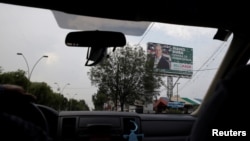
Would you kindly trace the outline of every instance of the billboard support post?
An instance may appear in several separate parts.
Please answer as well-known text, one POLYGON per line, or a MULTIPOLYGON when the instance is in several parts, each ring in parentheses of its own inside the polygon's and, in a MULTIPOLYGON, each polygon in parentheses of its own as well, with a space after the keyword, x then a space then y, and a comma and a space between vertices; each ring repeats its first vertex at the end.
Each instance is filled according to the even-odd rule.
POLYGON ((171 98, 173 95, 173 77, 172 76, 168 76, 167 79, 167 96, 171 102, 171 98))

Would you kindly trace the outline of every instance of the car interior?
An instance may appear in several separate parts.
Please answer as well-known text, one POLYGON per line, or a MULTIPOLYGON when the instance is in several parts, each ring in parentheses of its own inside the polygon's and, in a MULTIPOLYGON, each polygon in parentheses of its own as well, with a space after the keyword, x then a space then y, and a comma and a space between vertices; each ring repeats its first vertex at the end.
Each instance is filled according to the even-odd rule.
MULTIPOLYGON (((216 30, 212 40, 226 41, 230 40, 228 47, 218 66, 216 73, 207 86, 202 102, 198 108, 188 114, 142 114, 134 112, 100 111, 58 111, 51 107, 45 105, 24 100, 19 96, 1 97, 0 104, 0 109, 1 113, 7 113, 31 122, 40 127, 45 131, 52 140, 59 141, 170 141, 208 141, 220 139, 222 140, 232 138, 236 140, 248 140, 249 129, 248 120, 250 119, 249 114, 247 93, 249 93, 250 67, 248 64, 250 55, 250 22, 247 18, 250 12, 248 4, 244 2, 234 1, 224 1, 219 2, 190 0, 184 1, 178 0, 172 1, 168 0, 155 2, 149 1, 138 2, 132 1, 90 1, 86 2, 74 1, 63 1, 54 3, 43 1, 22 1, 12 0, 10 1, 0 0, 0 4, 7 5, 52 10, 53 16, 57 24, 57 28, 64 28, 66 31, 66 37, 63 33, 64 43, 70 50, 76 50, 81 47, 89 47, 83 67, 91 67, 97 65, 104 60, 107 55, 108 48, 112 47, 113 52, 126 45, 129 39, 126 35, 139 36, 144 38, 143 34, 146 34, 145 29, 150 29, 150 23, 155 22, 165 24, 172 24, 196 27, 212 28, 216 30), (82 27, 78 24, 87 23, 91 25, 92 20, 82 21, 78 23, 69 23, 72 18, 68 15, 83 16, 113 20, 125 21, 131 21, 133 26, 131 32, 125 28, 132 25, 128 23, 122 23, 123 29, 119 32, 112 30, 109 26, 99 25, 100 29, 93 30, 82 27)), ((199 90, 199 88, 191 90, 195 92, 199 90)), ((177 89, 177 102, 178 100, 178 87, 177 89)), ((205 82, 206 77, 201 77, 205 82)), ((13 25, 15 25, 15 19, 13 19, 13 25)), ((3 37, 0 42, 5 41, 3 37)), ((1 56, 4 52, 1 49, 1 56)), ((4 20, 0 20, 4 25, 4 20)), ((38 29, 40 25, 36 25, 38 29)))

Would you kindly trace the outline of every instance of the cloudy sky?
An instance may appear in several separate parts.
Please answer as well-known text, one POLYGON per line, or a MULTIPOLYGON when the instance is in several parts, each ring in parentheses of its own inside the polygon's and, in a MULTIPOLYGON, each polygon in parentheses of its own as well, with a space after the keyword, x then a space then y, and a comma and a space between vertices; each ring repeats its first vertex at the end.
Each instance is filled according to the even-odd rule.
MULTIPOLYGON (((63 93, 65 97, 71 98, 84 99, 91 108, 94 108, 90 97, 96 92, 97 88, 91 85, 90 81, 87 74, 90 68, 85 66, 87 48, 67 47, 65 44, 65 36, 72 30, 60 28, 57 23, 52 12, 48 10, 12 6, 4 4, 0 4, 0 40, 0 65, 4 70, 4 72, 20 69, 27 71, 27 66, 22 56, 17 55, 18 52, 23 53, 27 60, 31 71, 34 65, 41 56, 46 55, 50 56, 41 60, 34 69, 31 77, 31 81, 44 82, 48 83, 56 93, 58 86, 61 88, 65 87, 63 93), (70 85, 65 85, 70 82, 70 85), (55 82, 59 85, 54 84, 55 82)), ((181 78, 179 81, 179 95, 186 97, 195 97, 202 98, 204 95, 221 61, 227 49, 229 42, 223 42, 216 40, 212 40, 213 36, 217 30, 209 28, 200 28, 157 23, 153 23, 144 34, 143 36, 127 36, 127 41, 133 45, 140 43, 146 50, 146 44, 149 42, 153 42, 193 48, 193 75, 192 79, 187 79, 181 78)), ((160 90, 161 92, 161 96, 166 96, 166 90, 163 86, 160 90)), ((174 90, 174 94, 176 94, 176 87, 174 90)), ((168 78, 164 78, 165 82, 168 78)), ((174 82, 177 80, 174 77, 174 82)))

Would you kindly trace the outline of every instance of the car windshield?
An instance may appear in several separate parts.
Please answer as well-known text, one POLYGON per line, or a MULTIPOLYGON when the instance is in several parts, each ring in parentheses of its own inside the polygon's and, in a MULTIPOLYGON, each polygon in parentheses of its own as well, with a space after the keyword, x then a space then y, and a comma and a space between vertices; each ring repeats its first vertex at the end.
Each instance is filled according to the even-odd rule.
POLYGON ((134 22, 139 24, 137 25, 128 21, 107 21, 100 25, 94 24, 105 19, 93 20, 87 19, 83 21, 72 15, 63 18, 64 14, 59 15, 59 22, 55 11, 4 4, 0 4, 0 17, 1 21, 0 32, 1 39, 0 44, 0 83, 18 84, 25 88, 27 91, 35 95, 39 104, 43 104, 53 108, 59 111, 82 110, 122 111, 144 113, 171 113, 170 110, 180 113, 190 113, 196 109, 201 103, 215 75, 232 39, 231 35, 227 41, 213 39, 218 29, 212 28, 167 24, 155 22, 134 22), (65 39, 68 33, 74 31, 86 31, 88 30, 106 30, 123 32, 126 37, 126 45, 123 47, 117 47, 114 52, 112 47, 108 48, 108 52, 109 58, 104 58, 101 63, 95 66, 85 66, 88 49, 87 47, 70 47, 65 44, 65 39), (150 61, 154 62, 150 67, 150 61), (115 22, 116 26, 112 25, 115 22))

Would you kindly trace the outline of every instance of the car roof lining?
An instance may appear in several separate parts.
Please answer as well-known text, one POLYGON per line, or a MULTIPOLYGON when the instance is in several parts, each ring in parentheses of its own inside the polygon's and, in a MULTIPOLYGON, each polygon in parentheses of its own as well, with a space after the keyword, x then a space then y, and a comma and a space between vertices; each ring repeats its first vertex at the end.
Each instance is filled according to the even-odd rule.
POLYGON ((18 5, 26 6, 49 9, 56 10, 68 13, 89 16, 105 18, 124 20, 137 21, 147 21, 177 24, 186 25, 206 27, 222 28, 231 30, 235 32, 239 31, 250 30, 248 26, 250 23, 250 21, 244 19, 250 11, 246 6, 245 2, 241 2, 240 4, 236 4, 232 1, 228 1, 224 0, 219 3, 217 2, 215 3, 207 0, 201 2, 194 0, 183 1, 181 0, 169 1, 171 0, 161 1, 156 2, 158 3, 147 2, 143 1, 143 2, 138 3, 127 1, 88 1, 88 5, 84 6, 80 1, 61 1, 59 5, 59 3, 53 3, 45 1, 32 1, 4 0, 0 0, 0 2, 18 5), (98 7, 97 5, 103 5, 98 7), (238 9, 234 10, 231 9, 238 9))

